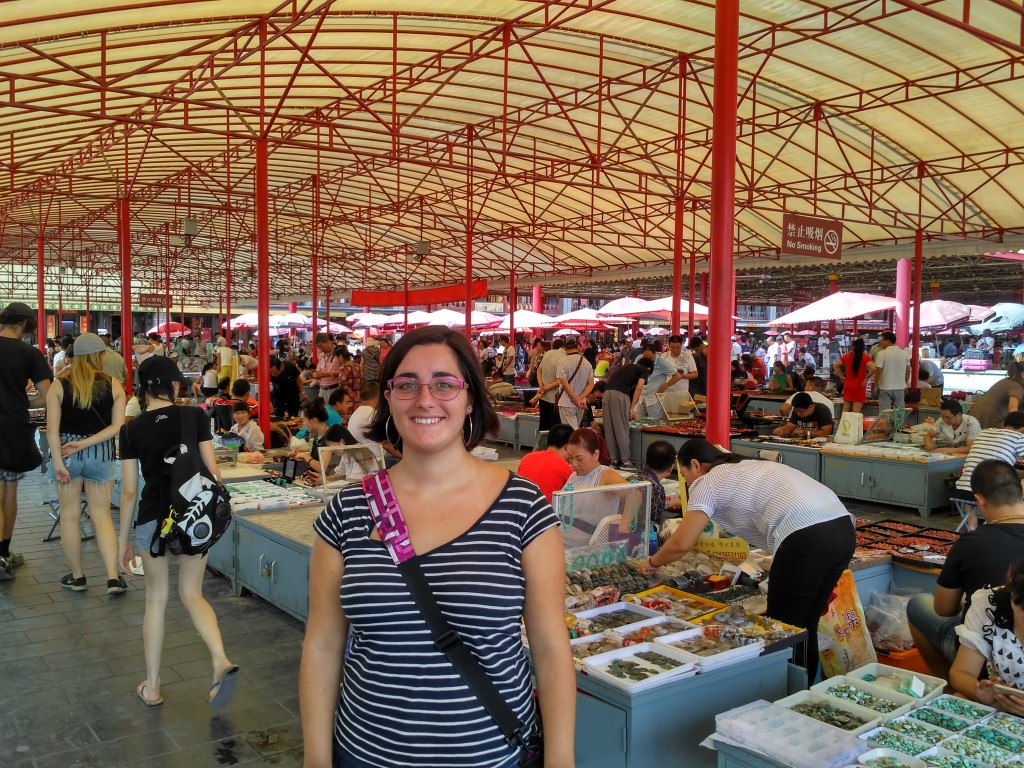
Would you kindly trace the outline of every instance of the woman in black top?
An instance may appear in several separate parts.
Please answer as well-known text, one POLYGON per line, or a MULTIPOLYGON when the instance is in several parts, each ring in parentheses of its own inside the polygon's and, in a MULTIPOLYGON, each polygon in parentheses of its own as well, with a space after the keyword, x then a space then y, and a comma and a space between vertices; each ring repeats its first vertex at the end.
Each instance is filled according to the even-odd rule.
POLYGON ((102 360, 106 347, 97 334, 83 333, 74 343, 75 355, 65 374, 47 393, 47 437, 52 458, 49 475, 56 483, 60 514, 61 544, 71 572, 61 578, 61 586, 76 591, 86 591, 87 585, 82 564, 80 527, 82 494, 84 490, 100 553, 107 574, 107 594, 123 594, 128 587, 118 572, 117 555, 117 539, 111 519, 111 493, 114 476, 114 439, 124 422, 126 397, 122 385, 102 371, 102 360))
MULTIPOLYGON (((172 360, 154 355, 139 366, 139 400, 143 413, 120 431, 120 453, 122 472, 120 560, 126 571, 138 552, 143 564, 146 589, 146 606, 143 630, 147 677, 136 689, 136 695, 146 707, 160 706, 163 702, 160 692, 160 670, 164 633, 164 617, 169 591, 169 557, 151 555, 150 548, 158 523, 166 515, 171 497, 170 478, 164 459, 170 449, 181 440, 182 419, 194 432, 203 463, 215 477, 220 478, 213 449, 208 417, 197 407, 175 407, 175 395, 183 376, 172 360), (146 482, 137 511, 135 507, 140 466, 146 482)), ((215 709, 225 706, 233 695, 238 678, 238 667, 231 664, 225 652, 216 615, 201 593, 206 564, 205 555, 178 555, 178 591, 182 603, 190 613, 191 621, 211 653, 213 681, 209 696, 210 705, 215 709)))

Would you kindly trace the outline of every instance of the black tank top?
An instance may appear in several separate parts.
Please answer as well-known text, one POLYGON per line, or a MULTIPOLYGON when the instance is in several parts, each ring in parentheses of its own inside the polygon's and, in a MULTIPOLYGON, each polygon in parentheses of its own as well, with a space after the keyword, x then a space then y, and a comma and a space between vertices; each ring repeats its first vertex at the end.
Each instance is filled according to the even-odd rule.
POLYGON ((111 425, 112 421, 113 395, 110 383, 97 379, 94 387, 92 403, 84 409, 77 406, 70 382, 66 379, 60 379, 63 392, 61 410, 60 433, 64 434, 84 436, 93 435, 111 425))

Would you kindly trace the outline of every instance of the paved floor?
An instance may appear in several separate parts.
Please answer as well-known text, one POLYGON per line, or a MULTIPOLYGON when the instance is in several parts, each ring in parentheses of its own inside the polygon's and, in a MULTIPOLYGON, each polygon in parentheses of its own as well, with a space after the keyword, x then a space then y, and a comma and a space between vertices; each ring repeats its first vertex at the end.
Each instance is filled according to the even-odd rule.
MULTIPOLYGON (((0 766, 6 768, 177 768, 181 766, 301 766, 302 753, 297 694, 298 667, 303 629, 298 621, 257 598, 233 596, 226 580, 208 574, 205 592, 217 612, 229 657, 242 668, 237 696, 227 709, 213 716, 205 700, 211 673, 208 653, 175 596, 169 605, 162 680, 163 707, 146 711, 134 697, 134 689, 145 676, 141 634, 144 600, 141 578, 129 579, 129 593, 114 598, 105 595, 105 577, 93 540, 83 544, 89 591, 78 593, 61 588, 59 579, 66 571, 59 541, 41 542, 52 526, 45 503, 52 493, 48 484, 37 471, 20 483, 20 510, 12 548, 27 558, 13 580, 0 583, 0 766)), ((918 520, 915 513, 874 505, 849 504, 851 511, 861 517, 918 520)), ((945 514, 928 520, 931 526, 953 529, 959 518, 945 514)), ((519 454, 502 448, 502 459, 519 454)))
POLYGON ((173 591, 168 608, 162 682, 163 707, 147 711, 133 695, 135 688, 145 677, 141 628, 145 599, 141 576, 130 580, 127 595, 106 596, 104 572, 93 540, 83 544, 88 591, 77 593, 60 587, 59 579, 67 572, 59 541, 41 542, 52 522, 44 505, 51 489, 42 476, 34 472, 20 484, 18 521, 12 548, 27 559, 12 581, 0 582, 0 766, 7 768, 156 768, 237 765, 299 767, 302 762, 297 683, 303 628, 298 621, 257 598, 233 596, 226 580, 208 574, 204 591, 217 612, 228 655, 241 668, 239 688, 232 704, 214 716, 206 700, 211 674, 209 655, 173 591))

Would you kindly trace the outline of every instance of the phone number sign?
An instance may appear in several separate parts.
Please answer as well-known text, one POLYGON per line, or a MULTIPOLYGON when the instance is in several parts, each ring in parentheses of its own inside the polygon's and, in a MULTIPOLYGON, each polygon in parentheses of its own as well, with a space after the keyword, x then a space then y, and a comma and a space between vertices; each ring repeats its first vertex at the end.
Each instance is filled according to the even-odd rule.
POLYGON ((843 233, 842 221, 785 212, 783 216, 782 239, 781 250, 783 254, 798 256, 806 256, 839 260, 841 256, 843 233))

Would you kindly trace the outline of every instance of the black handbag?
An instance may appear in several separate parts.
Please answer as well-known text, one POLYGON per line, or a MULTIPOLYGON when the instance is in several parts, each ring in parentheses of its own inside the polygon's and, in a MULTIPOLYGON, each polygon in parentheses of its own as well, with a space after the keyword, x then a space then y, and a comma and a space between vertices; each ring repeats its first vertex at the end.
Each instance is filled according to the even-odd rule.
POLYGON ((408 531, 393 492, 386 469, 363 478, 362 484, 371 513, 383 542, 387 547, 431 633, 435 647, 445 655, 509 742, 523 749, 519 765, 523 768, 543 768, 543 744, 540 732, 532 736, 526 732, 526 727, 505 701, 493 683, 441 611, 424 575, 419 561, 408 538, 408 531))

